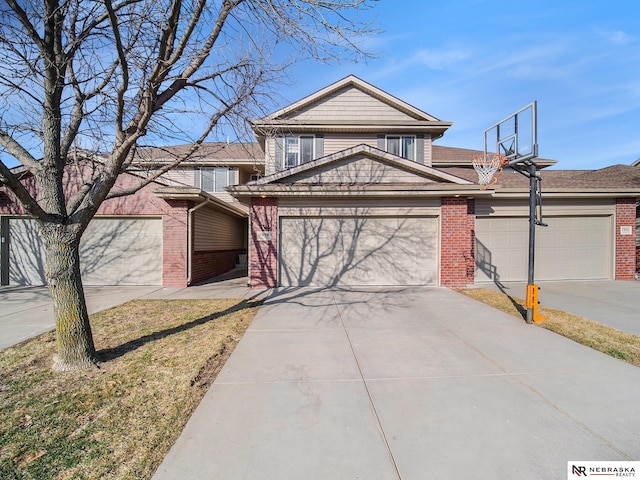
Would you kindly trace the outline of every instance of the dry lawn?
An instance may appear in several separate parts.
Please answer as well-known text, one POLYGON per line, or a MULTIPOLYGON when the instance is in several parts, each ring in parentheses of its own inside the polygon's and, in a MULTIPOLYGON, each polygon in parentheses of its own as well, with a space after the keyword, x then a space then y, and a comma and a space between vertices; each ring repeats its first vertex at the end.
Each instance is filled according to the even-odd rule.
MULTIPOLYGON (((546 321, 535 325, 558 333, 579 343, 640 367, 640 336, 629 334, 585 318, 542 306, 540 310, 541 315, 546 317, 546 321)), ((500 310, 525 319, 526 315, 525 300, 492 290, 471 288, 473 289, 458 289, 460 293, 473 298, 500 310)))
POLYGON ((95 343, 104 362, 97 370, 54 374, 50 369, 55 351, 55 334, 50 333, 0 352, 0 479, 143 479, 150 478, 180 433, 186 422, 257 312, 258 304, 235 299, 173 301, 159 300, 133 301, 91 317, 95 343))

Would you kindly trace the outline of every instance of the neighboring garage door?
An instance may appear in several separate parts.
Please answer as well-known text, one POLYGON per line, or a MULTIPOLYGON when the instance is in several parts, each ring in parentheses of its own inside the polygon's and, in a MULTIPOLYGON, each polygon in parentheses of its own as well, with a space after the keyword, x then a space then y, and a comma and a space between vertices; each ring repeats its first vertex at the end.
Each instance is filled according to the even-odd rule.
MULTIPOLYGON (((543 218, 548 227, 536 227, 535 280, 557 280, 608 279, 612 278, 612 221, 610 216, 560 216, 543 218)), ((476 222, 476 281, 526 281, 528 265, 528 218, 516 217, 477 217, 476 222)))
MULTIPOLYGON (((81 240, 80 252, 83 281, 84 285, 160 285, 162 281, 162 220, 158 218, 93 218, 81 240)), ((21 218, 11 218, 9 222, 9 285, 45 285, 45 256, 35 220, 21 218)))
POLYGON ((279 282, 281 286, 370 285, 433 285, 438 283, 438 220, 434 217, 318 217, 288 218, 281 218, 280 229, 279 282))

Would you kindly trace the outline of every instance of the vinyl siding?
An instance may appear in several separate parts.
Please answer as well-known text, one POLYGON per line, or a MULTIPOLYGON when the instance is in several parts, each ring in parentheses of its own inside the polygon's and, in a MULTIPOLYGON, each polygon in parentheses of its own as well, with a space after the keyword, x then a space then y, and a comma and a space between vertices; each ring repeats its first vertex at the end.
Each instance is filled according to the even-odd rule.
POLYGON ((368 199, 364 198, 312 198, 292 198, 279 198, 278 209, 278 215, 282 217, 293 216, 416 216, 440 216, 440 198, 419 199, 405 198, 368 199))
POLYGON ((421 177, 412 172, 401 169, 380 161, 375 160, 362 156, 342 160, 326 165, 322 168, 316 168, 285 178, 286 183, 341 183, 345 184, 362 183, 370 184, 381 183, 432 183, 432 180, 421 177))
POLYGON ((400 121, 415 120, 412 117, 354 87, 348 87, 332 94, 309 106, 287 116, 287 118, 299 121, 368 121, 378 119, 386 121, 400 121))
POLYGON ((377 148, 377 138, 376 134, 328 134, 325 135, 324 142, 324 154, 328 155, 351 148, 360 144, 365 144, 372 147, 377 148))
POLYGON ((175 168, 162 175, 161 179, 163 179, 167 181, 173 185, 180 186, 195 186, 195 173, 193 168, 175 168))
POLYGON ((199 209, 194 214, 194 250, 196 251, 241 249, 246 247, 245 234, 245 220, 236 217, 230 216, 216 210, 208 209, 199 209))

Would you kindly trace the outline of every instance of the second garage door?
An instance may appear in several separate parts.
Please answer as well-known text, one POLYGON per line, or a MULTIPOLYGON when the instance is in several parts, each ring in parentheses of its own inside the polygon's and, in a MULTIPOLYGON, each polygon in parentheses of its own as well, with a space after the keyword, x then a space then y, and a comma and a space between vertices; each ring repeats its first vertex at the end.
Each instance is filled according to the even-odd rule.
MULTIPOLYGON (((81 240, 80 249, 82 276, 84 285, 159 285, 162 281, 162 220, 158 218, 141 218, 123 217, 115 218, 96 217, 90 223, 81 240)), ((45 285, 45 256, 36 221, 26 218, 11 218, 9 222, 9 285, 45 285)))
MULTIPOLYGON (((612 278, 612 216, 558 216, 544 218, 549 227, 536 227, 535 280, 571 280, 608 279, 612 278)), ((479 217, 476 221, 476 281, 526 281, 528 264, 528 218, 516 217, 479 217)))
POLYGON ((434 217, 315 217, 293 218, 286 217, 281 219, 280 226, 279 285, 283 286, 372 285, 435 285, 438 281, 438 220, 434 217))

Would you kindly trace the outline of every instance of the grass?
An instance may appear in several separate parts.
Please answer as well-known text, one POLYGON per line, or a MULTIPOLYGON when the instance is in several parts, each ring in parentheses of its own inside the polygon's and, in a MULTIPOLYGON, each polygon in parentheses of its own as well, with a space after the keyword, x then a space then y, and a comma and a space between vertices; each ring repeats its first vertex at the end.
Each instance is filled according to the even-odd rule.
MULTIPOLYGON (((553 331, 579 343, 637 366, 640 366, 640 336, 630 334, 585 318, 567 313, 563 311, 540 306, 540 314, 545 317, 547 321, 535 324, 541 327, 553 331)), ((493 307, 521 318, 526 319, 525 300, 492 290, 471 288, 472 289, 458 289, 459 292, 493 307)))
POLYGON ((145 479, 151 477, 257 312, 259 304, 236 300, 134 301, 92 316, 91 320, 95 343, 104 362, 96 369, 78 372, 55 373, 50 369, 55 352, 55 336, 52 332, 0 352, 0 479, 145 479))

